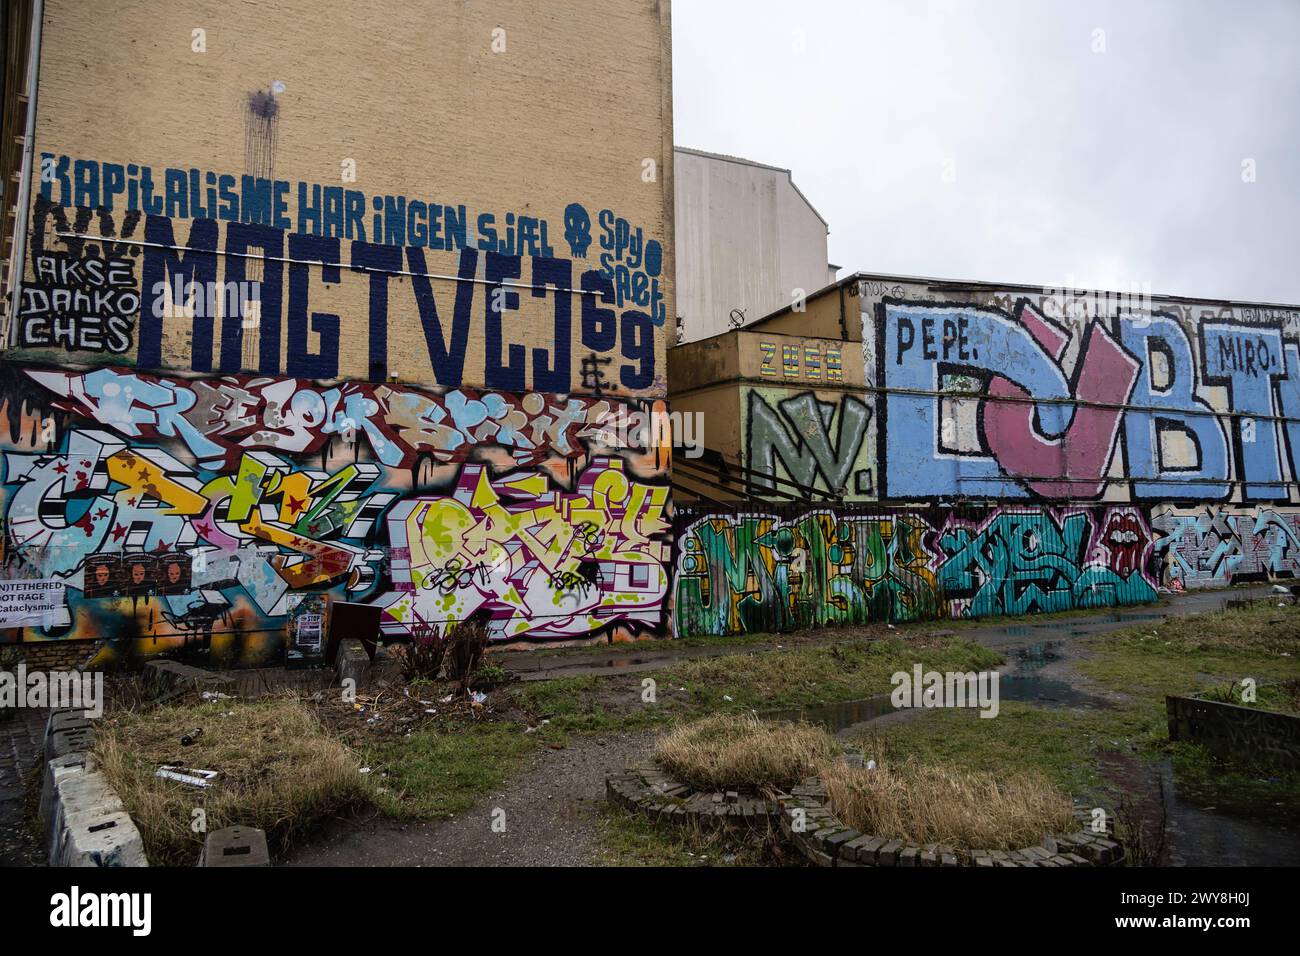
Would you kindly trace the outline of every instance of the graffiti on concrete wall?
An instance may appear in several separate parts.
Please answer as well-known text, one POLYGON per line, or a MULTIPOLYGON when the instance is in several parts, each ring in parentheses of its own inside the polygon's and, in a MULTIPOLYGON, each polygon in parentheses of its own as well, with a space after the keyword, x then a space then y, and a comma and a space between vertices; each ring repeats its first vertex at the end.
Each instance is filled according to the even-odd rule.
POLYGON ((805 380, 809 382, 825 381, 831 383, 843 382, 842 346, 815 342, 791 343, 759 342, 761 361, 759 375, 766 378, 780 378, 784 380, 805 380))
POLYGON ((976 522, 950 516, 937 535, 939 585, 955 616, 1015 615, 1142 603, 1156 599, 1156 586, 1148 575, 1152 538, 1144 517, 1134 508, 1096 509, 1003 508, 976 522))
POLYGON ((1150 525, 1160 535, 1155 543, 1162 584, 1177 589, 1227 586, 1237 582, 1277 577, 1295 578, 1300 570, 1300 510, 1288 508, 1237 509, 1208 506, 1190 509, 1157 508, 1150 525))
POLYGON ((1134 508, 1048 509, 996 508, 969 515, 946 509, 854 513, 830 508, 783 518, 772 514, 712 514, 679 507, 676 540, 674 619, 677 635, 735 634, 876 621, 893 622, 939 617, 977 617, 1133 604, 1153 600, 1157 590, 1148 572, 1153 541, 1143 516, 1134 508))
POLYGON ((317 454, 329 444, 359 442, 378 462, 391 467, 415 467, 425 458, 436 464, 461 463, 489 448, 499 449, 510 463, 522 466, 583 457, 591 443, 605 436, 625 404, 612 399, 530 393, 522 395, 467 389, 425 390, 396 385, 350 383, 321 387, 308 380, 233 375, 206 379, 187 379, 105 367, 85 372, 27 369, 23 373, 50 392, 53 406, 135 438, 176 440, 197 460, 211 469, 232 467, 249 450, 269 450, 295 455, 317 454))
POLYGON ((586 357, 607 367, 601 390, 636 396, 664 392, 662 353, 667 291, 664 247, 641 227, 607 207, 590 213, 580 201, 567 205, 562 230, 534 213, 483 211, 401 195, 367 195, 363 190, 191 169, 157 169, 44 154, 41 189, 33 204, 29 273, 15 327, 15 346, 25 358, 49 361, 110 354, 121 364, 205 373, 253 372, 310 379, 348 378, 380 384, 395 378, 453 387, 471 383, 505 391, 565 394, 586 388, 581 362, 586 357))
POLYGON ((394 595, 385 601, 388 634, 399 634, 420 623, 466 619, 486 609, 504 637, 577 637, 630 621, 641 627, 657 627, 669 583, 665 566, 669 558, 668 488, 640 483, 628 477, 620 460, 598 459, 582 472, 577 488, 571 493, 551 491, 546 476, 524 471, 493 480, 482 466, 466 466, 452 495, 436 497, 421 496, 402 501, 389 514, 394 595))
POLYGON ((871 495, 873 482, 868 429, 873 411, 862 397, 843 393, 788 392, 779 389, 744 389, 745 460, 748 467, 759 474, 753 479, 756 494, 776 487, 772 475, 832 494, 862 496, 871 495))
POLYGON ((1225 318, 1199 321, 1191 332, 1174 312, 1094 316, 1072 326, 1053 321, 1023 298, 1012 312, 971 304, 883 299, 874 316, 876 380, 882 391, 877 432, 882 462, 882 496, 906 501, 969 498, 1093 501, 1118 488, 1125 500, 1151 500, 1271 501, 1288 499, 1287 477, 1296 475, 1300 445, 1300 344, 1284 338, 1282 322, 1225 318))
POLYGON ((109 367, 84 371, 15 366, 5 391, 11 431, 3 453, 4 577, 63 581, 67 606, 26 633, 26 639, 107 637, 111 655, 179 649, 202 651, 231 664, 272 660, 282 647, 285 619, 307 595, 322 595, 384 607, 383 627, 393 637, 413 626, 485 616, 496 640, 639 636, 662 625, 670 541, 666 447, 608 448, 607 418, 629 412, 620 400, 357 383, 326 386, 299 379, 239 376, 185 379, 109 367))
POLYGON ((674 618, 678 635, 729 634, 926 617, 939 613, 934 566, 937 560, 924 541, 929 530, 916 515, 842 517, 829 510, 819 510, 788 519, 768 514, 685 516, 677 536, 674 618))

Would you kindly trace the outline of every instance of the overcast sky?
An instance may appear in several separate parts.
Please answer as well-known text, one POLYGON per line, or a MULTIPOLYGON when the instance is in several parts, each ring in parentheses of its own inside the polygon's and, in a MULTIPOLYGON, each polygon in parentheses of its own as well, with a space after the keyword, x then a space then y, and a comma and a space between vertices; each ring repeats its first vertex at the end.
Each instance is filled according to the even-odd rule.
POLYGON ((830 259, 847 270, 1059 286, 1120 287, 1150 282, 1151 292, 1300 304, 1300 0, 673 0, 675 139, 678 145, 735 155, 792 169, 795 182, 830 224, 830 259), (1254 160, 1254 183, 1243 182, 1243 160, 1254 160))

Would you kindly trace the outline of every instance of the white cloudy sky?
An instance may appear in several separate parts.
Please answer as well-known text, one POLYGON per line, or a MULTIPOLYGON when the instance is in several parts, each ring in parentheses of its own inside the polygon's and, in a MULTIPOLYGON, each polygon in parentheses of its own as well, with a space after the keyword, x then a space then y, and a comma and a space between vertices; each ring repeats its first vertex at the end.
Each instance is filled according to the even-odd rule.
POLYGON ((1121 286, 1149 281, 1153 292, 1300 304, 1300 0, 673 0, 675 136, 678 145, 732 154, 792 169, 795 181, 831 225, 830 260, 851 270, 1053 285, 1121 286), (1244 159, 1255 161, 1256 182, 1243 183, 1244 159), (1095 30, 1104 30, 1105 52, 1093 53, 1095 30), (949 159, 956 182, 942 178, 949 159))

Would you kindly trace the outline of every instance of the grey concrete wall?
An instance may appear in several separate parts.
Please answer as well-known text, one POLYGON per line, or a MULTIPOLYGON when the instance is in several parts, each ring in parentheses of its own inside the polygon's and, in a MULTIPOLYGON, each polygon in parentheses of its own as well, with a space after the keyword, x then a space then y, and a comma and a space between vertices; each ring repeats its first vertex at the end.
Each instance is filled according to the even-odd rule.
POLYGON ((679 148, 674 151, 674 171, 677 313, 682 319, 685 341, 693 341, 729 330, 728 316, 733 309, 742 309, 750 322, 790 304, 797 288, 809 294, 828 285, 827 225, 794 184, 789 170, 679 148))

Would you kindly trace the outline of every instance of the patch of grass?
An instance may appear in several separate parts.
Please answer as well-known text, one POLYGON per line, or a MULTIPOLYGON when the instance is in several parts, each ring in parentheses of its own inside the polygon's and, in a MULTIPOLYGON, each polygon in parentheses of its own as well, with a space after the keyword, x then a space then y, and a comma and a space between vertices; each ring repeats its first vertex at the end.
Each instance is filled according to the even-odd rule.
POLYGON ((535 719, 549 721, 543 735, 545 740, 562 740, 568 734, 589 734, 632 731, 666 723, 672 718, 671 708, 642 703, 640 684, 631 685, 617 678, 589 675, 529 682, 524 685, 519 696, 520 705, 535 719))
POLYGON ((897 763, 883 762, 871 770, 830 761, 821 771, 831 807, 842 822, 864 833, 917 844, 938 843, 961 849, 1014 849, 1039 842, 1046 835, 1064 833, 1075 828, 1071 799, 1040 774, 1026 771, 1008 775, 958 769, 946 764, 932 764, 909 758, 897 763))
POLYGON ((1300 771, 1227 764, 1215 758, 1197 744, 1189 742, 1174 742, 1169 745, 1173 773, 1180 796, 1202 807, 1214 807, 1227 812, 1250 817, 1264 812, 1277 821, 1288 820, 1295 824, 1300 822, 1300 771))
POLYGON ((761 791, 786 788, 815 773, 819 766, 840 754, 841 748, 823 728, 809 724, 780 721, 763 721, 751 715, 723 714, 676 726, 658 740, 654 752, 654 760, 674 778, 702 790, 732 790, 761 791))
POLYGON ((1114 750, 1155 754, 1166 740, 1162 705, 1128 709, 1082 710, 1040 707, 1016 702, 1002 702, 997 718, 980 718, 976 709, 942 708, 920 712, 912 718, 857 734, 851 742, 868 758, 884 763, 915 757, 927 763, 946 764, 965 770, 983 770, 1002 776, 1038 771, 1058 787, 1076 795, 1101 788, 1102 778, 1095 754, 1099 751, 1114 750))
POLYGON ((121 712, 104 719, 95 742, 95 757, 141 832, 148 857, 154 865, 194 865, 205 835, 191 831, 194 809, 203 808, 208 832, 233 825, 262 828, 273 850, 283 850, 299 831, 348 807, 368 800, 369 788, 354 755, 322 729, 312 712, 297 700, 282 698, 247 702, 222 702, 121 712), (169 762, 218 771, 220 775, 207 790, 156 777, 158 766, 169 762), (205 733, 190 747, 181 747, 180 736, 199 726, 205 733))
POLYGON ((689 826, 653 822, 642 815, 604 805, 598 812, 598 823, 601 846, 600 864, 615 866, 711 867, 722 866, 805 865, 799 855, 783 851, 775 826, 757 827, 748 831, 722 829, 702 831, 689 826))
POLYGON ((1080 672, 1115 690, 1134 696, 1192 695, 1212 687, 1250 677, 1260 682, 1294 679, 1300 670, 1300 609, 1264 603, 1247 609, 1173 618, 1086 639, 1085 644, 1092 656, 1078 663, 1080 672))
POLYGON ((666 725, 674 720, 719 713, 793 709, 810 704, 856 699, 889 692, 891 674, 920 663, 929 668, 966 671, 988 669, 1003 661, 999 655, 977 644, 956 637, 934 635, 910 639, 849 640, 837 643, 729 654, 677 663, 658 671, 618 676, 588 675, 527 682, 518 691, 518 703, 533 721, 550 720, 541 737, 546 740, 564 740, 566 735, 628 732, 666 725), (657 682, 657 702, 651 705, 642 699, 642 683, 647 677, 657 682))
POLYGON ((919 662, 926 670, 974 672, 991 668, 1003 661, 1000 655, 974 642, 951 636, 906 640, 898 639, 853 641, 840 644, 747 655, 739 654, 694 660, 678 664, 665 672, 664 679, 687 687, 697 708, 710 712, 749 709, 791 709, 811 704, 856 699, 889 692, 891 675, 899 671, 910 671, 919 662))
POLYGON ((1285 681, 1259 684, 1253 700, 1243 700, 1244 688, 1242 682, 1218 685, 1198 695, 1201 699, 1287 714, 1300 715, 1300 680, 1294 679, 1285 681))
POLYGON ((364 748, 363 757, 375 787, 375 801, 389 816, 408 819, 448 818, 467 809, 518 769, 538 742, 534 735, 526 735, 520 725, 510 722, 473 722, 417 731, 407 736, 373 742, 364 748))

